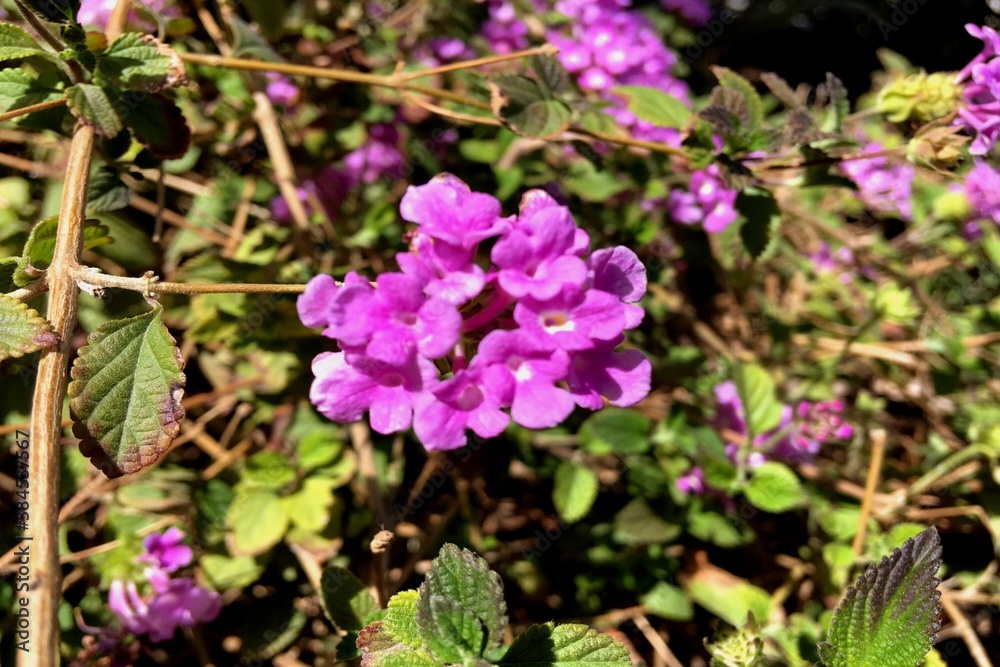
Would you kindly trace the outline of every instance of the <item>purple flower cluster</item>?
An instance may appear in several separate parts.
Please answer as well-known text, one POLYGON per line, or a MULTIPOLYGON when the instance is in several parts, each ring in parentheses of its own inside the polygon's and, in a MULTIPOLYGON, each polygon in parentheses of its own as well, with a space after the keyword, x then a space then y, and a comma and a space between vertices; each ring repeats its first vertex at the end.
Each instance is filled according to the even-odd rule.
MULTIPOLYGON (((911 189, 915 171, 913 167, 907 164, 891 165, 885 156, 874 157, 843 162, 840 166, 841 171, 857 185, 859 190, 858 195, 861 201, 871 210, 881 213, 896 213, 906 221, 912 218, 911 189)), ((876 153, 884 150, 884 147, 876 142, 870 142, 863 149, 862 153, 876 153)))
MULTIPOLYGON (((400 135, 395 126, 387 122, 369 125, 367 141, 344 157, 342 167, 326 167, 319 171, 314 178, 305 180, 297 189, 297 193, 307 212, 314 213, 314 202, 320 205, 327 216, 333 217, 339 209, 344 198, 351 189, 362 184, 370 184, 382 178, 401 178, 405 170, 406 160, 400 149, 400 135)), ((280 195, 271 200, 271 211, 276 220, 284 222, 292 221, 291 213, 285 200, 280 195)))
POLYGON ((962 187, 970 208, 970 218, 975 223, 988 219, 1000 226, 1000 172, 985 162, 976 160, 972 169, 967 173, 962 187))
POLYGON ((966 29, 970 34, 984 42, 984 49, 957 74, 955 82, 964 84, 964 92, 965 103, 960 109, 956 123, 964 125, 966 129, 976 135, 969 151, 974 155, 985 155, 991 150, 1000 132, 1000 56, 1000 35, 991 27, 966 24, 966 29))
POLYGON ((510 0, 487 0, 489 16, 488 20, 482 25, 480 33, 486 40, 493 52, 499 54, 508 54, 528 47, 528 29, 525 23, 518 18, 515 8, 510 0))
MULTIPOLYGON (((778 426, 766 433, 755 435, 746 464, 755 468, 769 459, 792 463, 812 460, 825 442, 850 438, 853 434, 853 427, 845 421, 843 415, 845 407, 841 400, 815 402, 801 401, 794 407, 785 405, 778 426)), ((716 399, 716 414, 712 424, 722 434, 728 456, 735 462, 738 456, 742 440, 749 435, 743 406, 734 383, 727 380, 714 388, 716 399)), ((706 483, 703 471, 695 466, 676 481, 677 488, 686 493, 701 494, 711 490, 706 483)))
POLYGON ((146 552, 136 560, 149 565, 144 573, 152 591, 149 595, 141 597, 134 582, 113 581, 111 585, 108 600, 109 608, 117 617, 123 630, 136 635, 147 635, 153 643, 170 639, 178 627, 191 627, 198 623, 212 620, 221 612, 222 603, 218 594, 200 586, 192 579, 183 577, 172 577, 171 573, 189 564, 192 559, 192 550, 182 543, 185 534, 177 528, 171 528, 162 534, 151 534, 143 542, 146 552))
POLYGON ((679 142, 677 130, 655 126, 638 118, 627 110, 622 100, 611 94, 610 90, 618 86, 631 85, 653 87, 687 102, 689 95, 687 85, 670 74, 677 61, 677 55, 664 44, 651 23, 641 12, 630 9, 631 0, 557 0, 554 9, 572 20, 563 31, 550 30, 547 36, 550 43, 560 49, 559 58, 564 67, 577 77, 577 82, 582 88, 599 93, 610 105, 606 111, 635 137, 654 141, 679 142))
POLYGON ((670 215, 676 221, 688 225, 701 224, 706 231, 712 233, 722 233, 737 217, 737 212, 734 206, 738 192, 727 187, 721 176, 718 165, 712 164, 705 169, 697 171, 692 174, 688 190, 673 189, 669 194, 667 204, 670 215))
MULTIPOLYGON (((82 26, 104 29, 117 3, 117 0, 81 0, 77 15, 77 19, 82 26)), ((173 16, 178 16, 179 12, 176 7, 164 0, 148 0, 144 5, 153 11, 162 14, 173 16)), ((139 20, 139 16, 134 10, 130 10, 128 17, 129 22, 134 23, 139 20)))
POLYGON ((624 246, 589 252, 589 236, 577 226, 569 210, 540 189, 527 192, 516 216, 502 217, 499 200, 487 194, 473 192, 457 177, 444 173, 423 186, 409 186, 400 206, 402 218, 419 226, 409 235, 410 251, 396 255, 401 272, 380 274, 374 284, 351 271, 340 286, 324 274, 312 279, 298 302, 300 318, 307 327, 324 327, 323 334, 338 341, 341 352, 320 354, 313 362, 315 379, 309 396, 320 412, 337 422, 356 422, 367 410, 373 430, 385 434, 412 428, 428 450, 464 447, 469 429, 483 438, 496 437, 511 420, 530 428, 549 428, 563 421, 577 405, 597 411, 606 399, 615 406, 631 406, 649 392, 651 366, 638 350, 615 351, 624 340, 624 331, 638 326, 644 313, 637 303, 646 291, 646 271, 636 255, 624 246), (480 244, 494 239, 487 269, 475 263, 480 244))

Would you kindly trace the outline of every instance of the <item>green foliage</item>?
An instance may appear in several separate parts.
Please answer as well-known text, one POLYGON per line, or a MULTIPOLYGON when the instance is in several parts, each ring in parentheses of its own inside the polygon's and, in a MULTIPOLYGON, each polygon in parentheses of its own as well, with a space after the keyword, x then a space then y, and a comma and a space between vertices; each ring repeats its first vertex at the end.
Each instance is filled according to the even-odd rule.
POLYGON ((757 435, 765 433, 777 426, 781 418, 782 406, 777 397, 773 381, 765 369, 756 364, 746 364, 742 363, 735 366, 733 372, 733 379, 744 410, 744 416, 750 440, 757 435))
POLYGON ((689 123, 692 115, 691 110, 679 100, 671 95, 656 89, 642 86, 622 86, 611 90, 612 93, 624 99, 629 110, 639 118, 661 127, 683 128, 689 123))
POLYGON ((742 190, 737 197, 735 205, 738 210, 746 220, 740 228, 740 234, 745 250, 755 259, 761 259, 772 245, 779 232, 781 220, 781 213, 777 203, 771 193, 763 188, 755 187, 749 187, 742 190))
MULTIPOLYGON (((349 632, 356 632, 364 628, 379 611, 379 606, 364 583, 343 567, 327 566, 322 572, 320 598, 325 614, 338 629, 349 632)), ((393 607, 390 600, 390 615, 393 607)))
POLYGON ((629 653, 620 643, 616 643, 611 637, 588 628, 584 625, 568 624, 557 626, 551 623, 533 626, 516 639, 499 664, 504 666, 519 667, 625 667, 631 664, 629 653))
POLYGON ((68 392, 75 435, 81 439, 80 451, 110 478, 133 473, 153 463, 162 455, 178 432, 185 412, 180 403, 185 383, 181 353, 163 323, 161 306, 136 317, 108 322, 92 333, 74 361, 68 392))
POLYGON ((504 126, 516 133, 523 136, 542 139, 551 138, 559 135, 569 127, 572 114, 570 108, 562 101, 554 97, 554 93, 538 81, 522 75, 497 75, 490 80, 491 104, 494 113, 504 126))
POLYGON ((133 33, 125 33, 114 40, 96 59, 97 73, 119 88, 154 93, 169 88, 175 87, 187 79, 183 65, 171 50, 151 37, 133 33))
POLYGON ((827 667, 916 667, 921 664, 931 645, 939 625, 940 595, 936 574, 941 564, 941 547, 936 529, 929 528, 865 571, 849 589, 835 612, 826 641, 820 644, 820 655, 827 667))
POLYGON ((778 513, 787 511, 803 504, 806 499, 805 492, 798 478, 792 470, 784 464, 770 460, 754 468, 751 478, 746 488, 747 499, 755 506, 765 511, 778 513))
POLYGON ((10 23, 0 23, 0 62, 18 60, 37 55, 44 55, 46 51, 23 29, 10 23))
MULTIPOLYGON (((49 267, 54 254, 58 223, 58 217, 51 217, 40 221, 33 227, 24 246, 23 253, 13 277, 15 284, 22 286, 26 285, 49 267)), ((83 249, 90 249, 114 242, 107 227, 94 220, 89 220, 84 223, 83 236, 83 249)))
POLYGON ((42 348, 55 345, 58 341, 49 323, 35 311, 31 309, 24 303, 4 294, 0 294, 0 360, 19 357, 42 348))
POLYGON ((564 460, 555 471, 553 495, 553 501, 562 519, 570 523, 581 520, 590 510, 597 497, 599 483, 596 473, 586 467, 564 460))
POLYGON ((117 135, 125 128, 119 113, 116 112, 116 104, 115 99, 108 89, 93 84, 79 83, 66 89, 67 104, 71 112, 77 119, 93 128, 97 135, 109 139, 117 135))
POLYGON ((592 453, 597 454, 615 453, 619 454, 640 453, 649 450, 649 421, 641 415, 633 411, 613 408, 608 408, 589 416, 580 429, 580 436, 583 446, 592 453))

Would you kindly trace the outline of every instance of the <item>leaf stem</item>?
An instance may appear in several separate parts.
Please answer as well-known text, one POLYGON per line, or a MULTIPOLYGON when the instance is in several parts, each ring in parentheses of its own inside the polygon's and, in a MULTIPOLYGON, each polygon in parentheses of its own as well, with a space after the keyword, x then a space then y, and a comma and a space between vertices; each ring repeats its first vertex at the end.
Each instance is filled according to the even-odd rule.
POLYGON ((283 293, 296 294, 304 292, 306 284, 257 284, 235 283, 191 283, 159 282, 158 278, 150 272, 140 278, 116 276, 105 274, 91 267, 77 267, 73 272, 73 277, 77 282, 90 286, 117 288, 135 291, 148 295, 161 293, 196 294, 236 293, 283 293))
POLYGON ((449 64, 396 75, 399 79, 405 81, 448 72, 474 68, 487 65, 539 55, 555 55, 560 50, 548 43, 542 46, 501 55, 493 55, 449 64))
POLYGON ((31 505, 28 534, 32 539, 32 576, 29 609, 37 633, 32 651, 18 654, 19 667, 46 667, 60 663, 58 610, 61 593, 61 572, 58 535, 60 439, 61 435, 63 403, 66 391, 72 335, 77 324, 78 290, 74 274, 81 252, 90 167, 95 135, 91 127, 80 124, 75 129, 70 148, 53 257, 47 275, 50 294, 47 318, 59 340, 58 344, 42 352, 32 403, 29 478, 31 505))
POLYGON ((48 281, 44 276, 39 279, 32 282, 20 289, 7 293, 8 296, 21 301, 26 301, 42 293, 48 289, 48 281))
POLYGON ((59 98, 59 99, 43 102, 13 110, 4 113, 0 113, 0 122, 11 120, 18 117, 32 113, 41 111, 63 105, 67 102, 66 98, 59 98))

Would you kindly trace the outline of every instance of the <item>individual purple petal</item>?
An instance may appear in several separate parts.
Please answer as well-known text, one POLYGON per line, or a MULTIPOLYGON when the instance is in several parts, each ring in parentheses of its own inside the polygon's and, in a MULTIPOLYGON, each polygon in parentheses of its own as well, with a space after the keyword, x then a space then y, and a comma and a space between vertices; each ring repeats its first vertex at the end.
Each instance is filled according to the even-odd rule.
POLYGON ((360 320, 365 320, 367 328, 372 332, 366 351, 370 355, 392 364, 403 364, 411 353, 407 346, 417 350, 427 358, 439 358, 450 352, 459 341, 462 317, 453 305, 439 298, 427 298, 419 281, 402 273, 385 273, 378 276, 375 298, 366 304, 358 303, 351 315, 360 320))
POLYGON ((198 623, 209 621, 217 617, 223 606, 219 595, 196 584, 192 579, 186 578, 170 579, 167 589, 152 596, 149 601, 149 616, 157 621, 150 627, 149 634, 151 641, 158 642, 170 639, 178 627, 192 627, 198 623))
POLYGON ((486 282, 484 270, 472 261, 472 253, 466 249, 433 239, 425 234, 417 233, 410 239, 410 252, 396 254, 397 262, 404 274, 410 276, 422 284, 427 295, 440 298, 453 305, 460 306, 475 298, 482 290, 486 282))
POLYGON ((509 422, 509 416, 501 410, 501 406, 511 397, 513 390, 510 380, 499 369, 468 369, 457 372, 452 378, 441 383, 431 394, 424 394, 418 397, 413 425, 416 434, 427 450, 449 450, 467 445, 466 428, 485 438, 495 437, 503 431, 509 422))
POLYGON ((440 174, 423 186, 409 186, 400 204, 400 212, 405 220, 419 224, 422 233, 454 245, 469 248, 485 239, 500 234, 508 224, 506 219, 501 219, 500 203, 495 197, 482 193, 473 193, 465 183, 451 174, 440 174))
POLYGON ((600 249, 591 254, 587 262, 590 273, 590 286, 594 289, 610 293, 626 303, 634 303, 642 300, 647 288, 647 275, 645 267, 635 253, 625 246, 617 246, 612 248, 600 249))
POLYGON ((171 527, 163 533, 152 533, 144 539, 143 544, 147 552, 138 557, 138 561, 157 566, 166 572, 172 572, 191 563, 193 555, 191 548, 183 544, 184 533, 176 527, 171 527))
POLYGON ((694 467, 687 473, 676 480, 676 485, 679 490, 686 494, 703 495, 707 489, 703 472, 700 468, 694 467))
POLYGON ((345 346, 354 346, 365 345, 373 334, 366 319, 357 317, 356 313, 372 301, 375 291, 369 281, 353 272, 349 272, 340 286, 327 276, 316 276, 308 284, 306 292, 300 298, 298 308, 300 317, 307 326, 317 326, 324 323, 328 325, 323 334, 335 339, 345 346))
POLYGON ((591 349, 601 342, 617 339, 625 328, 625 318, 623 306, 620 301, 609 293, 591 289, 582 292, 573 288, 567 288, 551 299, 541 300, 530 298, 522 299, 514 309, 514 318, 523 330, 556 347, 566 350, 591 349))
POLYGON ((627 407, 636 404, 648 395, 651 385, 651 364, 640 351, 631 348, 615 353, 615 347, 622 341, 623 337, 588 350, 571 352, 568 379, 568 386, 578 406, 594 410, 602 409, 604 397, 614 406, 627 407))
POLYGON ((550 428, 562 422, 573 410, 574 402, 570 393, 555 384, 567 378, 569 360, 565 353, 542 343, 535 337, 522 331, 498 331, 488 334, 481 342, 474 364, 481 366, 490 366, 507 373, 514 387, 511 405, 511 416, 516 423, 529 428, 550 428))
MULTIPOLYGON (((497 242, 490 257, 500 270, 498 276, 501 287, 512 296, 519 298, 529 295, 541 299, 553 298, 565 285, 582 286, 586 279, 586 266, 581 258, 570 253, 574 250, 577 226, 567 208, 562 206, 534 206, 521 214, 511 230, 497 242)), ((545 201, 539 196, 535 201, 545 201)))
POLYGON ((116 616, 123 629, 134 634, 139 635, 147 633, 152 625, 148 607, 139 595, 134 582, 130 582, 126 584, 119 580, 115 580, 111 584, 108 595, 108 607, 116 616))
POLYGON ((312 328, 329 325, 329 314, 332 307, 331 303, 338 288, 332 276, 321 274, 309 280, 303 293, 298 297, 296 305, 300 319, 305 326, 312 328))

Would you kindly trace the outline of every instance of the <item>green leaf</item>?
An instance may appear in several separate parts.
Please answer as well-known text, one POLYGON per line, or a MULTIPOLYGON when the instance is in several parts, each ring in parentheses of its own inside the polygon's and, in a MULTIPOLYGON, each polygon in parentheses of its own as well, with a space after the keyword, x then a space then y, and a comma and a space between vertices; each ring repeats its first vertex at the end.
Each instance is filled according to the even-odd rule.
POLYGON ((156 92, 181 85, 186 82, 186 75, 183 63, 171 48, 161 43, 154 37, 137 33, 125 33, 114 40, 105 51, 97 55, 96 61, 99 74, 120 88, 150 92, 156 92))
POLYGON ((690 581, 686 587, 692 600, 731 625, 740 626, 747 618, 748 613, 752 613, 755 618, 767 619, 770 615, 772 605, 770 596, 766 591, 747 582, 727 574, 718 577, 708 576, 690 581))
POLYGON ((597 497, 599 486, 599 481, 595 472, 584 466, 563 460, 557 468, 554 477, 553 502, 561 518, 568 523, 573 523, 583 518, 590 510, 597 497))
POLYGON ((11 68, 0 71, 0 111, 5 112, 16 110, 58 98, 63 93, 41 84, 38 79, 30 76, 25 70, 11 68))
POLYGON ((46 21, 59 24, 71 24, 76 23, 76 16, 80 7, 80 0, 22 0, 22 4, 40 18, 46 21))
POLYGON ((747 121, 744 129, 755 133, 761 126, 764 119, 764 112, 762 100, 755 88, 748 80, 728 68, 720 66, 712 66, 712 71, 723 87, 734 91, 742 97, 746 104, 747 121))
POLYGON ((438 658, 446 662, 482 656, 484 652, 500 646, 507 623, 506 609, 500 577, 490 569, 486 561, 469 551, 450 544, 445 544, 429 570, 419 590, 418 611, 418 622, 424 642, 438 658), (441 641, 440 636, 451 642, 450 647, 441 641))
POLYGON ((282 507, 279 496, 270 491, 255 490, 237 494, 227 512, 226 523, 231 532, 226 537, 230 552, 235 555, 254 556, 264 553, 280 542, 288 528, 289 520, 282 507))
POLYGON ((379 606, 363 582, 346 569, 338 566, 328 566, 322 571, 320 597, 325 614, 338 629, 344 631, 359 631, 365 627, 367 620, 379 610, 379 606))
POLYGON ((828 71, 824 86, 829 97, 830 110, 828 118, 823 127, 824 131, 831 132, 840 132, 847 117, 850 113, 850 102, 847 90, 840 79, 828 71))
POLYGON ((498 664, 503 666, 522 667, 631 667, 632 663, 629 651, 621 644, 608 635, 596 632, 584 625, 570 624, 554 626, 551 622, 543 625, 534 625, 516 639, 498 664))
POLYGON ((0 260, 0 293, 4 293, 12 291, 18 287, 14 277, 21 259, 20 257, 9 257, 0 260))
POLYGON ((131 199, 131 191, 122 181, 118 171, 106 165, 94 169, 90 178, 87 199, 87 214, 91 215, 118 210, 128 206, 131 199))
POLYGON ((664 582, 658 582, 652 589, 640 598, 640 602, 647 608, 649 612, 670 620, 683 621, 690 621, 693 617, 693 605, 682 589, 664 582))
POLYGON ((560 135, 569 127, 572 114, 570 108, 562 101, 552 98, 551 94, 535 81, 525 76, 504 74, 495 76, 489 83, 491 94, 491 108, 503 125, 519 135, 535 138, 546 139, 560 135))
POLYGON ((282 498, 283 507, 292 525, 297 527, 304 531, 317 534, 323 532, 330 522, 331 509, 335 506, 336 501, 333 491, 335 484, 333 480, 316 477, 309 477, 302 482, 302 488, 296 492, 282 498))
POLYGON ((744 247, 754 259, 760 259, 776 237, 780 227, 781 219, 781 211, 772 194, 766 189, 754 186, 750 186, 741 190, 736 199, 735 206, 746 220, 739 230, 744 247))
POLYGON ((615 408, 608 408, 595 413, 584 422, 579 432, 582 445, 588 452, 599 455, 610 454, 631 454, 644 453, 650 449, 649 429, 650 424, 648 419, 635 411, 615 408))
POLYGON ((747 499, 755 506, 763 511, 775 513, 784 512, 802 505, 806 499, 805 493, 797 476, 789 467, 782 463, 776 462, 765 462, 753 470, 753 475, 746 489, 747 499))
POLYGON ((734 367, 734 381, 743 407, 744 417, 748 431, 747 437, 751 439, 776 427, 781 420, 782 405, 777 398, 774 384, 767 371, 758 365, 741 363, 734 367))
MULTIPOLYGON (((58 226, 58 217, 54 216, 40 221, 31 229, 23 250, 23 254, 18 263, 18 267, 14 274, 14 280, 17 285, 23 286, 40 275, 40 273, 48 268, 53 258, 58 226)), ((83 236, 83 249, 89 249, 114 242, 109 236, 107 227, 94 220, 87 220, 84 225, 83 236)))
POLYGON ((187 152, 191 141, 191 131, 181 111, 173 101, 160 94, 153 94, 148 96, 130 98, 128 114, 123 114, 124 124, 132 131, 137 141, 144 145, 155 158, 165 160, 181 158, 187 152))
POLYGON ((10 23, 0 23, 0 62, 20 59, 36 55, 47 55, 40 45, 23 29, 10 23))
POLYGON ((614 520, 614 531, 613 536, 616 542, 632 545, 643 544, 656 544, 668 542, 678 537, 681 531, 680 527, 667 522, 641 498, 635 498, 619 511, 614 520))
POLYGON ((107 322, 88 337, 88 344, 80 349, 73 365, 68 391, 74 434, 81 439, 80 451, 110 478, 132 473, 155 462, 166 450, 178 431, 184 412, 181 402, 185 380, 182 355, 162 321, 162 307, 156 307, 151 311, 132 318, 107 322))
POLYGON ((111 138, 118 134, 124 127, 121 119, 116 111, 115 104, 105 89, 97 85, 80 83, 66 89, 66 95, 69 109, 74 116, 86 124, 92 127, 97 134, 104 138, 111 138))
POLYGON ((391 667, 427 666, 439 667, 441 663, 435 660, 425 650, 415 650, 401 643, 392 637, 385 628, 383 621, 375 621, 359 631, 356 646, 362 653, 361 667, 378 667, 387 665, 391 667))
POLYGON ((918 667, 932 645, 939 624, 940 596, 936 574, 941 565, 941 547, 937 530, 932 526, 865 571, 848 590, 833 617, 826 641, 819 645, 819 653, 826 667, 918 667))
POLYGON ((391 654, 387 656, 378 664, 382 667, 442 667, 442 664, 426 653, 422 651, 404 650, 399 653, 391 654))
POLYGON ((268 42, 252 26, 236 16, 231 16, 230 21, 234 40, 232 57, 241 58, 251 58, 273 62, 280 62, 281 58, 268 42))
POLYGON ((0 294, 0 361, 10 358, 16 358, 45 347, 55 345, 58 341, 49 323, 35 310, 28 308, 27 304, 4 294, 0 294))
POLYGON ((673 96, 654 88, 642 86, 622 86, 611 90, 611 93, 620 97, 625 101, 629 111, 640 119, 652 123, 657 126, 682 129, 691 121, 692 111, 679 100, 673 96))
POLYGON ((539 84, 551 95, 559 95, 565 93, 569 87, 570 75, 557 57, 549 55, 536 55, 531 57, 530 61, 532 69, 537 77, 539 84))
POLYGON ((387 613, 382 622, 384 630, 395 640, 412 648, 420 648, 423 644, 417 619, 417 605, 420 593, 416 590, 407 590, 396 594, 389 599, 387 613))
POLYGON ((288 458, 280 452, 267 450, 256 453, 247 459, 246 464, 241 476, 241 482, 248 486, 272 489, 278 489, 295 480, 295 473, 288 458))
POLYGON ((243 588, 254 584, 263 573, 265 568, 257 563, 254 558, 247 556, 230 557, 225 555, 208 553, 201 556, 198 560, 200 570, 212 586, 219 590, 225 590, 231 588, 243 588))

